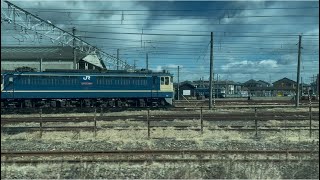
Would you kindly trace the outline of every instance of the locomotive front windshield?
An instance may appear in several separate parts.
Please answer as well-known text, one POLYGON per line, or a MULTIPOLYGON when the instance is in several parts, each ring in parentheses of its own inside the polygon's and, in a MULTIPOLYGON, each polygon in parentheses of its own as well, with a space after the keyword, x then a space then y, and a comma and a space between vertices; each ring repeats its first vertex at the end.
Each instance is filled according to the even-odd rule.
POLYGON ((160 78, 160 85, 161 85, 160 87, 161 91, 173 91, 173 80, 171 76, 163 76, 161 77, 160 78))
POLYGON ((172 84, 172 77, 161 77, 161 85, 168 85, 172 84))

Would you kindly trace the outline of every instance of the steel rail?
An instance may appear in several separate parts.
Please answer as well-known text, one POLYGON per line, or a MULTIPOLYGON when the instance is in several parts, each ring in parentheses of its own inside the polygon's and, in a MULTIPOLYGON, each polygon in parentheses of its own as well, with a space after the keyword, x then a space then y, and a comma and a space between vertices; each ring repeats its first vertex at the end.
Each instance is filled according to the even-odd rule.
MULTIPOLYGON (((53 131, 92 131, 94 130, 94 126, 81 127, 73 126, 75 127, 42 127, 42 131, 48 132, 53 131)), ((2 132, 35 132, 40 131, 39 127, 2 127, 2 132)), ((214 131, 254 131, 255 129, 254 127, 250 128, 245 128, 241 127, 235 128, 231 128, 224 126, 224 129, 223 127, 213 128, 208 128, 204 125, 205 130, 214 131)), ((259 131, 285 131, 283 130, 291 131, 301 131, 306 130, 310 131, 310 127, 294 128, 267 128, 259 126, 259 131)), ((106 129, 113 129, 119 131, 126 131, 130 130, 141 131, 146 131, 149 129, 145 128, 129 128, 130 126, 126 127, 104 127, 105 130, 106 129)), ((195 131, 199 131, 201 130, 200 126, 199 128, 195 128, 191 126, 189 127, 181 127, 175 128, 173 129, 179 131, 188 130, 195 131)), ((174 127, 172 126, 151 126, 150 129, 154 130, 157 128, 161 128, 164 130, 169 127, 174 127)), ((312 128, 311 131, 319 131, 319 128, 312 128)), ((102 128, 97 128, 97 130, 99 130, 104 129, 102 128)))
MULTIPOLYGON (((78 122, 91 121, 95 116, 84 116, 80 117, 21 117, 1 118, 1 123, 31 122, 78 122)), ((276 113, 272 113, 260 112, 262 116, 258 117, 258 121, 273 120, 284 120, 282 119, 291 120, 308 120, 309 116, 309 112, 293 112, 274 114, 276 113)), ((203 118, 207 121, 233 120, 246 121, 250 120, 254 120, 256 117, 254 117, 254 113, 233 113, 231 114, 203 114, 203 118)), ((170 115, 154 115, 150 116, 150 121, 170 120, 179 119, 199 119, 199 114, 193 114, 183 115, 185 114, 179 115, 174 114, 170 115)), ((147 115, 140 115, 118 116, 103 116, 97 115, 95 120, 104 121, 114 121, 124 119, 131 119, 137 121, 142 120, 140 121, 145 121, 147 115)), ((313 112, 312 115, 313 119, 319 119, 319 112, 313 112)))
MULTIPOLYGON (((129 108, 125 107, 111 107, 103 108, 104 112, 117 112, 129 110, 145 110, 149 109, 154 110, 160 110, 179 111, 184 112, 182 111, 199 110, 203 107, 205 109, 209 107, 207 105, 199 106, 191 105, 187 105, 189 106, 180 106, 164 108, 160 107, 161 108, 154 107, 132 108, 134 107, 129 108)), ((249 109, 254 108, 263 109, 268 108, 266 109, 281 108, 293 108, 296 106, 292 105, 249 105, 251 106, 245 105, 233 105, 227 104, 229 105, 217 105, 216 108, 221 109, 249 109)), ((46 111, 50 114, 65 113, 93 113, 95 109, 82 108, 76 107, 70 108, 72 107, 67 107, 63 108, 51 108, 49 111, 48 108, 42 108, 44 113, 46 111)), ((38 113, 40 108, 11 108, 1 107, 1 114, 23 114, 38 113)), ((305 104, 301 104, 300 107, 303 108, 308 108, 309 104, 303 105, 305 104)), ((316 104, 311 106, 315 108, 319 107, 319 103, 316 104)))
POLYGON ((64 156, 68 155, 72 156, 81 155, 81 156, 86 155, 90 156, 95 155, 105 156, 122 155, 183 155, 181 154, 188 155, 197 155, 228 154, 315 154, 319 155, 319 151, 313 150, 111 150, 107 151, 1 151, 1 156, 11 157, 18 156, 64 156))
POLYGON ((198 163, 196 162, 263 162, 268 163, 272 162, 273 163, 290 162, 294 162, 298 163, 305 162, 318 162, 319 164, 319 159, 235 159, 237 160, 231 159, 106 159, 102 160, 7 160, 1 161, 1 163, 20 164, 33 164, 48 163, 52 164, 53 163, 60 163, 58 164, 65 163, 121 163, 143 163, 148 162, 169 163, 176 163, 183 162, 187 163, 192 162, 198 163))

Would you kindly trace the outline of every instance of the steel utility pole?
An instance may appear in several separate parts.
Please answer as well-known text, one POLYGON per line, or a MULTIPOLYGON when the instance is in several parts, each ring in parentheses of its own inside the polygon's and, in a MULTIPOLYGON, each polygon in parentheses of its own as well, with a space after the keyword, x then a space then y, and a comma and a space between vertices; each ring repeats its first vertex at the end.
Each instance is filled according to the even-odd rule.
POLYGON ((117 70, 119 70, 119 49, 117 49, 117 70))
POLYGON ((133 64, 134 71, 136 68, 136 61, 137 61, 139 60, 134 60, 134 66, 133 64))
MULTIPOLYGON (((75 43, 76 43, 75 38, 73 38, 73 69, 77 69, 76 52, 75 43)), ((75 27, 73 27, 72 32, 73 37, 75 37, 75 29, 76 31, 75 27)))
POLYGON ((301 96, 305 95, 304 94, 303 87, 303 78, 301 76, 301 96))
POLYGON ((318 98, 319 96, 319 74, 317 74, 317 78, 315 82, 316 86, 316 90, 317 94, 316 92, 318 98))
MULTIPOLYGON (((218 79, 218 74, 216 74, 216 82, 217 86, 216 84, 217 89, 214 89, 215 93, 216 94, 217 94, 216 100, 217 99, 219 98, 219 88, 218 84, 219 82, 218 81, 219 77, 218 79), (216 90, 218 91, 215 91, 216 90)), ((215 96, 214 94, 213 105, 214 107, 215 105, 215 96)), ((213 79, 213 81, 214 81, 214 80, 213 79)), ((221 91, 220 92, 221 94, 221 91)))
MULTIPOLYGON (((315 76, 313 75, 312 79, 312 83, 315 84, 316 84, 315 81, 315 76)), ((312 87, 312 93, 314 93, 315 92, 314 85, 312 87)))
POLYGON ((296 93, 296 102, 295 107, 299 107, 299 101, 300 85, 300 70, 301 54, 301 40, 302 36, 300 35, 299 34, 299 39, 298 54, 298 58, 297 73, 297 78, 296 93))
POLYGON ((41 57, 40 60, 40 66, 39 70, 41 73, 43 68, 42 67, 42 63, 43 59, 41 57))
POLYGON ((213 32, 211 32, 211 39, 210 43, 211 41, 210 54, 210 69, 209 84, 209 108, 211 111, 212 107, 212 97, 213 91, 212 93, 213 89, 212 91, 213 87, 213 80, 212 82, 213 76, 213 32))
POLYGON ((178 65, 178 75, 177 76, 178 80, 177 93, 177 100, 179 100, 180 92, 179 88, 180 84, 179 77, 180 72, 180 68, 178 65))
POLYGON ((148 53, 146 53, 146 70, 148 70, 148 53))

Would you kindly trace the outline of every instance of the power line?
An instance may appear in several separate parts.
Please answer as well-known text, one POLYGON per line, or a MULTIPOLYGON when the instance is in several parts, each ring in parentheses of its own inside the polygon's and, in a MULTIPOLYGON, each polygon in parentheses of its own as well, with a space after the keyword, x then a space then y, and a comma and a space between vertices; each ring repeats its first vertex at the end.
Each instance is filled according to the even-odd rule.
MULTIPOLYGON (((153 18, 155 19, 147 18, 135 18, 129 19, 136 14, 127 14, 130 18, 120 19, 120 17, 119 16, 119 20, 101 19, 60 19, 59 22, 65 22, 63 21, 74 22, 89 22, 93 21, 98 22, 103 22, 122 21, 124 22, 129 21, 162 21, 167 20, 165 21, 180 20, 190 19, 205 20, 218 20, 222 21, 225 19, 229 19, 248 18, 286 18, 290 17, 297 18, 316 17, 319 17, 319 15, 294 15, 274 15, 256 16, 258 15, 252 16, 243 16, 223 17, 187 17, 181 18, 181 15, 175 18, 165 18, 167 19, 161 18, 153 18)), ((166 15, 156 15, 159 16, 168 16, 166 15)), ((120 16, 124 16, 123 14, 119 15, 120 16)))
MULTIPOLYGON (((289 26, 308 25, 318 25, 318 22, 312 22, 292 23, 246 23, 224 23, 220 22, 210 23, 169 23, 158 22, 158 23, 153 22, 149 22, 149 20, 143 20, 145 21, 141 23, 137 22, 131 23, 126 23, 126 21, 123 21, 119 19, 120 20, 106 20, 104 21, 115 22, 120 22, 118 23, 112 23, 111 25, 157 25, 175 25, 173 26, 180 25, 188 26, 191 25, 208 25, 227 26, 242 26, 249 25, 247 26, 266 25, 273 25, 286 26, 291 25, 289 26)), ((85 23, 79 24, 75 23, 69 24, 58 22, 54 22, 57 24, 63 25, 84 26, 92 26, 103 27, 109 25, 110 25, 110 23, 106 24, 98 23, 85 23)), ((88 21, 91 22, 95 20, 93 20, 88 21)))
MULTIPOLYGON (((145 33, 144 31, 143 35, 166 36, 198 36, 207 37, 210 35, 202 34, 177 34, 159 33, 145 33)), ((287 37, 291 36, 292 37, 296 37, 296 35, 277 35, 229 35, 232 33, 228 33, 230 34, 226 36, 229 37, 287 37)), ((118 34, 135 35, 141 35, 141 33, 137 33, 123 32, 119 32, 101 31, 79 31, 82 32, 90 33, 103 34, 118 34)), ((320 36, 317 34, 309 34, 305 35, 303 36, 320 36)), ((81 36, 87 38, 93 38, 91 37, 85 36, 81 36)))
MULTIPOLYGON (((297 35, 297 33, 293 34, 285 33, 287 34, 281 33, 268 33, 248 32, 233 32, 219 31, 217 32, 222 32, 221 36, 226 37, 272 37, 276 38, 277 37, 296 37, 297 35), (246 35, 247 34, 259 34, 257 35, 246 35), (241 34, 246 34, 244 35, 235 35, 237 34, 241 34)), ((135 32, 121 32, 101 31, 84 31, 79 30, 78 32, 81 33, 100 34, 120 34, 137 35, 141 35, 141 33, 135 32)), ((166 33, 148 33, 144 32, 143 35, 172 36, 201 36, 206 37, 209 35, 205 34, 195 34, 197 33, 189 34, 176 34, 170 33, 172 34, 166 33)), ((318 34, 306 34, 303 36, 308 37, 317 37, 320 35, 318 34)), ((80 36, 78 37, 83 37, 88 38, 87 36, 80 36)), ((14 29, 6 29, 9 30, 16 30, 14 29)), ((11 31, 7 33, 12 33, 11 31)), ((176 31, 180 31, 178 30, 173 30, 176 31)), ((206 31, 202 31, 200 32, 204 32, 206 31)), ((21 30, 25 31, 24 29, 21 30)))
MULTIPOLYGON (((140 38, 139 37, 135 39, 127 39, 129 38, 124 39, 112 38, 106 37, 102 37, 86 36, 82 36, 80 37, 91 39, 95 39, 100 40, 98 39, 104 40, 102 39, 117 40, 129 41, 136 42, 141 42, 140 38)), ((156 40, 148 39, 144 39, 145 42, 175 42, 177 41, 172 41, 156 40)), ((203 41, 185 41, 183 42, 194 43, 203 43, 203 41)), ((314 40, 317 40, 317 38, 314 38, 314 40)), ((295 41, 293 38, 291 41, 295 41)), ((277 37, 275 38, 279 38, 281 37, 277 37)), ((263 38, 262 36, 261 38, 263 38)), ((255 40, 254 42, 256 42, 255 40)))
MULTIPOLYGON (((215 25, 220 26, 224 25, 229 26, 237 26, 248 25, 252 26, 259 25, 276 25, 285 26, 292 25, 290 26, 307 25, 317 25, 318 27, 318 23, 317 22, 303 23, 263 23, 257 24, 259 23, 245 24, 239 24, 231 23, 233 24, 221 23, 182 23, 161 23, 163 22, 155 23, 150 22, 146 23, 124 23, 121 25, 175 25, 173 26, 182 25, 215 25)), ((89 23, 83 24, 77 24, 73 23, 72 25, 83 26, 100 26, 109 25, 111 24, 110 23, 106 24, 100 24, 102 23, 97 24, 95 23, 87 24, 89 23)), ((121 20, 116 20, 113 22, 121 22, 121 20)), ((112 24, 110 25, 120 25, 118 24, 112 24)))
MULTIPOLYGON (((290 32, 286 31, 285 33, 281 32, 261 32, 243 31, 224 31, 226 30, 222 31, 215 30, 216 33, 231 34, 229 33, 235 34, 240 33, 244 33, 261 34, 275 34, 288 35, 286 34, 295 35, 297 36, 301 33, 294 32, 290 32)), ((185 32, 190 32, 194 33, 203 32, 210 32, 210 30, 205 30, 207 31, 201 30, 203 31, 195 30, 191 30, 193 31, 182 29, 177 29, 173 30, 167 29, 147 28, 143 28, 144 32, 150 31, 154 31, 154 30, 158 31, 162 31, 167 32, 165 31, 172 32, 170 31, 185 32)), ((104 27, 111 28, 128 29, 141 30, 141 28, 127 27, 121 26, 106 26, 104 27)), ((81 30, 78 32, 93 33, 99 33, 99 30, 98 32, 92 31, 81 31, 81 30)), ((313 34, 304 34, 304 36, 307 35, 315 35, 313 34)), ((315 34, 318 35, 320 34, 315 34)))
POLYGON ((275 9, 316 9, 320 7, 312 6, 306 6, 304 7, 264 7, 258 8, 260 7, 250 8, 219 8, 201 9, 134 9, 136 10, 128 9, 111 9, 113 10, 108 9, 104 9, 98 10, 99 9, 94 10, 79 8, 72 8, 74 9, 64 8, 66 9, 61 8, 57 9, 53 8, 25 8, 23 9, 28 9, 33 10, 31 9, 38 10, 57 10, 61 11, 72 10, 84 12, 87 11, 96 11, 100 12, 113 11, 111 12, 117 11, 121 11, 119 12, 126 11, 131 11, 129 12, 136 11, 159 11, 159 12, 170 11, 178 12, 185 11, 202 11, 200 12, 207 11, 228 10, 253 10, 270 9, 274 10, 275 9))
MULTIPOLYGON (((261 34, 274 35, 293 36, 297 36, 301 33, 287 33, 269 32, 251 32, 243 31, 239 32, 231 31, 233 32, 227 31, 214 31, 217 33, 221 33, 221 35, 239 34, 261 34)), ((143 28, 144 32, 157 30, 158 31, 165 31, 163 32, 169 31, 186 32, 198 33, 199 32, 211 32, 209 31, 201 31, 193 30, 195 31, 181 30, 175 30, 157 29, 149 29, 143 28)), ((106 33, 103 31, 86 31, 82 30, 84 31, 80 31, 78 32, 91 33, 106 33)), ((139 28, 134 28, 116 27, 107 27, 110 28, 128 29, 142 30, 139 28)), ((319 36, 319 34, 304 34, 304 36, 319 36)))
MULTIPOLYGON (((245 41, 240 42, 236 41, 222 41, 218 43, 213 46, 219 48, 221 43, 221 47, 223 45, 254 45, 255 47, 264 46, 262 47, 269 46, 277 46, 278 48, 281 46, 285 47, 286 46, 296 46, 296 44, 282 43, 266 43, 254 41, 245 42, 245 41)), ((164 49, 165 48, 169 47, 166 45, 178 45, 180 46, 174 48, 183 49, 188 49, 186 48, 194 49, 194 47, 198 47, 206 42, 199 42, 199 44, 184 42, 186 43, 180 42, 162 42, 156 41, 158 42, 153 42, 157 47, 158 48, 162 48, 164 45, 164 49)), ((141 46, 130 46, 126 44, 113 42, 112 44, 108 45, 99 45, 99 47, 105 47, 111 49, 119 49, 117 48, 124 49, 141 49, 141 46)), ((319 44, 307 45, 309 44, 303 46, 306 47, 315 47, 319 46, 319 44)), ((240 46, 242 47, 246 47, 250 48, 253 46, 240 46)), ((18 45, 20 44, 16 44, 10 43, 11 46, 12 45, 18 45)), ((5 44, 8 45, 10 45, 9 44, 5 44)), ((230 47, 232 46, 227 46, 230 47)))

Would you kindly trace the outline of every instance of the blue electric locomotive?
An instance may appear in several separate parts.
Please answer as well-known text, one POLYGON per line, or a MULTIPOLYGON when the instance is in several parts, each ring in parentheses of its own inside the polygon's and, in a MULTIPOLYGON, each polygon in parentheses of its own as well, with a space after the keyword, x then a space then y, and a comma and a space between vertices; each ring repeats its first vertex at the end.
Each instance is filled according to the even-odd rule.
POLYGON ((173 92, 173 76, 167 72, 159 72, 143 71, 135 72, 115 71, 99 72, 55 71, 49 72, 5 72, 1 73, 1 107, 13 106, 18 107, 72 107, 79 106, 83 107, 102 106, 102 107, 109 106, 136 106, 140 107, 149 106, 162 106, 172 104, 173 92))

